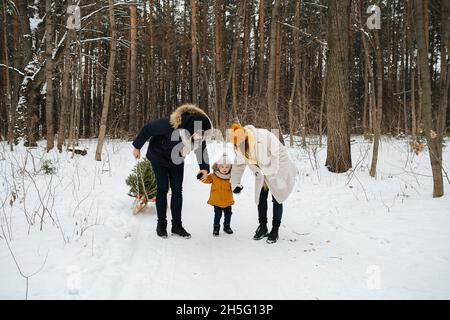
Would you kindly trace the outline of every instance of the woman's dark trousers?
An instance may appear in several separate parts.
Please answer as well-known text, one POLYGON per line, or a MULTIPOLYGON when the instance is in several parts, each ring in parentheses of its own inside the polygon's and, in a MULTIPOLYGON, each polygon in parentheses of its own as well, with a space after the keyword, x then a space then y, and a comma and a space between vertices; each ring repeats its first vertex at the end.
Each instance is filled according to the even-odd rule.
MULTIPOLYGON (((260 194, 259 202, 258 207, 259 223, 262 224, 267 224, 268 219, 267 216, 268 206, 267 202, 269 190, 267 188, 267 190, 263 187, 260 194)), ((281 223, 282 216, 283 210, 283 205, 282 203, 278 203, 274 197, 272 195, 273 209, 273 218, 272 225, 275 227, 279 227, 281 223)))

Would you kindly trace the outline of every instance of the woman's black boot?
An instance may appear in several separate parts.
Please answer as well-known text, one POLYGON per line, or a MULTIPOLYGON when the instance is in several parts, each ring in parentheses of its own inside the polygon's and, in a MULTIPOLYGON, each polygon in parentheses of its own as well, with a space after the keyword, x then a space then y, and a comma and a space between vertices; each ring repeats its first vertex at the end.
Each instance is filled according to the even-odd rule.
POLYGON ((255 240, 260 240, 267 236, 268 231, 267 226, 267 224, 265 224, 261 223, 257 229, 253 238, 255 240))

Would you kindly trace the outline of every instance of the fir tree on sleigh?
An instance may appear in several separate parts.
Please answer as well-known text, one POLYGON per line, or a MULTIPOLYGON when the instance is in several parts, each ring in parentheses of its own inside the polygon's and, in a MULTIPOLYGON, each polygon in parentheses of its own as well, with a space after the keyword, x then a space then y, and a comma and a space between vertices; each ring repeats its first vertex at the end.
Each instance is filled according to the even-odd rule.
POLYGON ((156 191, 157 189, 156 180, 153 169, 149 160, 145 158, 145 159, 137 163, 133 169, 131 174, 126 178, 126 183, 130 188, 128 195, 135 198, 133 206, 133 211, 135 215, 140 212, 147 207, 148 203, 156 203, 156 191))

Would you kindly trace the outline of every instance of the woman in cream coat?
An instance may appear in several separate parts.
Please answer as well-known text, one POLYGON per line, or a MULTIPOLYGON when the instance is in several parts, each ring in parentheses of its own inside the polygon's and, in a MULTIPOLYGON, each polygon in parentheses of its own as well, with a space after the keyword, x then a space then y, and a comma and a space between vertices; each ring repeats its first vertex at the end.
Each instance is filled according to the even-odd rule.
POLYGON ((239 193, 244 188, 241 184, 241 179, 247 165, 255 175, 255 202, 258 208, 259 226, 254 235, 254 240, 260 240, 267 236, 267 243, 275 243, 278 239, 278 232, 281 221, 283 210, 283 203, 290 195, 295 185, 295 178, 298 173, 297 168, 289 158, 287 150, 273 133, 265 129, 258 129, 251 125, 243 127, 238 124, 233 124, 231 129, 230 136, 231 140, 235 147, 236 157, 231 174, 231 182, 234 193, 239 193), (272 194, 273 210, 272 230, 268 234, 267 221, 267 211, 268 207, 267 202, 269 190, 272 194))

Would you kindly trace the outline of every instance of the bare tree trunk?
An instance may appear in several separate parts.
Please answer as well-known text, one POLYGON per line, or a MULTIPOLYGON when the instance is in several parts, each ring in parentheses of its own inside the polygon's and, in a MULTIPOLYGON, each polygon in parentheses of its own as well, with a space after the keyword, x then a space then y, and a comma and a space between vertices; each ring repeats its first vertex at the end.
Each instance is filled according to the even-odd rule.
POLYGON ((192 101, 194 104, 198 104, 198 83, 197 50, 197 25, 196 4, 196 0, 191 0, 191 46, 192 54, 191 52, 192 60, 192 101))
MULTIPOLYGON (((405 70, 402 75, 402 82, 403 102, 403 106, 404 128, 404 133, 405 135, 409 135, 409 119, 407 109, 407 94, 406 90, 407 72, 410 68, 409 64, 408 66, 409 49, 406 42, 406 41, 403 36, 402 45, 402 70, 405 70)), ((409 30, 407 23, 405 23, 404 32, 404 34, 407 34, 407 30, 409 30)))
POLYGON ((46 60, 45 66, 46 76, 46 113, 47 135, 47 151, 53 150, 54 145, 54 135, 53 112, 54 93, 53 90, 53 46, 52 41, 53 39, 52 2, 51 0, 46 0, 46 19, 46 60))
MULTIPOLYGON (((83 67, 82 63, 78 63, 77 65, 75 81, 75 92, 74 96, 75 102, 75 111, 74 116, 75 126, 74 128, 76 133, 74 138, 75 145, 79 145, 80 130, 81 102, 82 79, 82 71, 83 67)), ((82 47, 78 45, 78 51, 76 57, 78 61, 81 61, 82 53, 82 47)), ((77 33, 77 41, 80 42, 80 33, 77 33)))
POLYGON ((264 30, 265 20, 265 0, 260 0, 259 3, 259 16, 258 25, 259 35, 258 58, 258 64, 259 90, 260 96, 263 92, 263 89, 265 81, 264 80, 264 49, 265 47, 264 42, 265 34, 264 30))
MULTIPOLYGON (((374 71, 371 63, 369 45, 365 33, 362 33, 361 37, 363 45, 364 58, 365 68, 365 73, 364 77, 365 81, 365 103, 367 103, 367 111, 364 111, 367 123, 366 131, 373 133, 374 129, 374 117, 376 102, 375 82, 374 71)), ((362 15, 361 11, 364 8, 361 4, 360 11, 360 18, 362 22, 362 15)))
POLYGON ((291 94, 288 103, 288 110, 289 124, 289 128, 290 146, 293 147, 294 145, 294 126, 293 103, 295 96, 296 89, 297 83, 297 78, 298 76, 296 72, 294 72, 294 77, 292 85, 291 94))
MULTIPOLYGON (((247 0, 243 0, 239 5, 236 16, 236 21, 234 26, 233 47, 231 57, 231 63, 229 71, 227 76, 226 81, 223 87, 222 96, 222 100, 221 102, 222 106, 226 106, 226 100, 229 88, 234 75, 236 71, 238 56, 239 51, 240 37, 242 26, 243 16, 246 3, 247 0)), ((232 106, 232 113, 234 120, 239 120, 237 108, 236 101, 233 101, 232 106)))
POLYGON ((351 168, 350 138, 348 113, 349 109, 349 89, 348 66, 348 32, 350 25, 350 0, 330 0, 328 10, 328 31, 327 29, 328 56, 326 68, 327 86, 327 123, 328 141, 326 165, 329 171, 337 173, 345 172, 351 168))
POLYGON ((131 27, 130 34, 130 40, 131 44, 130 49, 130 90, 129 121, 129 132, 134 133, 137 129, 137 91, 137 73, 138 75, 137 66, 138 68, 137 61, 137 8, 136 4, 130 4, 129 8, 130 10, 130 23, 131 27))
POLYGON ((408 24, 407 33, 407 37, 409 44, 410 65, 411 69, 410 81, 411 89, 410 95, 411 115, 411 128, 412 140, 415 141, 416 139, 417 130, 418 126, 416 110, 415 95, 416 88, 415 87, 415 78, 416 70, 414 64, 415 57, 414 42, 413 35, 411 31, 413 27, 412 7, 412 3, 409 1, 407 9, 407 26, 408 24))
POLYGON ((243 79, 242 84, 242 96, 243 94, 242 110, 244 111, 244 115, 247 119, 247 113, 249 90, 249 80, 250 76, 249 59, 249 45, 251 25, 252 5, 252 1, 247 1, 248 3, 245 9, 244 30, 243 46, 242 61, 243 66, 242 75, 243 79))
POLYGON ((414 0, 415 8, 415 24, 416 38, 419 56, 420 80, 423 92, 423 120, 427 143, 429 149, 430 159, 433 177, 433 197, 441 197, 444 193, 443 186, 442 163, 442 133, 433 126, 432 103, 431 79, 429 67, 427 44, 426 40, 427 36, 428 24, 425 26, 427 6, 425 8, 422 0, 414 0))
MULTIPOLYGON (((275 66, 275 86, 274 84, 275 92, 275 110, 277 110, 277 121, 278 119, 278 108, 280 96, 280 89, 281 67, 281 43, 282 39, 280 18, 278 18, 276 22, 276 45, 275 66)), ((278 17, 280 17, 281 13, 279 8, 279 12, 278 13, 278 17)))
MULTIPOLYGON (((363 115, 362 124, 363 134, 366 134, 368 131, 368 121, 369 93, 369 84, 368 69, 367 65, 364 65, 364 77, 363 75, 364 81, 364 94, 363 111, 363 115)), ((363 35, 362 33, 362 37, 365 37, 364 33, 363 35)))
MULTIPOLYGON (((150 36, 150 55, 149 59, 150 67, 150 74, 153 75, 156 73, 155 56, 155 43, 154 20, 154 0, 149 1, 150 8, 149 12, 150 36)), ((155 78, 157 77, 150 76, 150 84, 149 82, 150 90, 150 99, 151 103, 150 106, 152 111, 148 113, 154 116, 156 114, 155 109, 156 111, 157 97, 157 88, 155 78)))
MULTIPOLYGON (((418 91, 418 124, 422 130, 424 127, 422 118, 423 114, 423 94, 421 78, 421 71, 419 67, 417 69, 418 77, 417 75, 418 91)), ((417 64, 421 63, 418 60, 417 64)))
POLYGON ((10 145, 10 150, 13 151, 14 147, 14 142, 13 121, 13 113, 14 113, 12 105, 11 96, 11 86, 9 72, 9 65, 8 46, 7 33, 8 35, 7 26, 7 17, 6 13, 7 7, 6 0, 3 0, 3 37, 4 59, 4 63, 6 67, 3 68, 5 73, 5 87, 6 105, 6 109, 8 128, 8 142, 10 145))
MULTIPOLYGON (((66 129, 66 123, 69 115, 70 95, 70 81, 72 70, 72 63, 70 53, 68 49, 65 53, 64 62, 64 67, 62 83, 62 96, 61 105, 58 134, 57 145, 59 152, 62 152, 62 147, 65 143, 66 129)), ((71 41, 73 31, 68 29, 67 40, 68 45, 71 41)))
POLYGON ((412 140, 414 141, 416 138, 417 124, 415 106, 415 70, 414 67, 411 71, 411 93, 410 97, 411 101, 411 109, 412 127, 412 140))
POLYGON ((271 28, 270 37, 270 45, 269 66, 267 88, 267 101, 269 116, 269 121, 271 129, 277 129, 278 127, 277 111, 276 92, 276 67, 277 45, 277 32, 280 2, 280 0, 275 0, 274 5, 272 9, 271 28))
POLYGON ((326 99, 326 81, 327 83, 326 75, 323 80, 321 98, 320 108, 319 123, 319 146, 322 147, 323 141, 323 113, 325 112, 323 112, 326 99))
POLYGON ((301 55, 300 49, 299 32, 301 25, 301 9, 302 1, 297 1, 296 4, 293 33, 295 51, 294 62, 294 78, 292 86, 291 93, 288 106, 289 118, 290 147, 292 147, 294 143, 293 137, 294 135, 294 120, 293 103, 295 98, 295 94, 300 83, 300 53, 301 55))
MULTIPOLYGON (((24 57, 22 54, 23 46, 24 48, 23 41, 20 39, 23 37, 20 18, 20 14, 15 9, 12 16, 13 38, 13 49, 15 53, 20 52, 21 54, 13 54, 13 63, 15 67, 23 65, 24 57)), ((11 97, 11 126, 12 132, 7 134, 12 137, 12 141, 15 143, 14 130, 16 123, 16 106, 18 105, 18 101, 20 84, 20 75, 17 73, 13 73, 9 80, 11 88, 10 87, 11 97)), ((15 1, 16 8, 20 6, 20 1, 15 1)))
POLYGON ((214 42, 215 76, 215 85, 216 89, 215 94, 215 102, 216 106, 215 115, 215 120, 217 127, 222 128, 222 122, 223 120, 221 116, 224 106, 222 105, 222 101, 224 81, 224 70, 222 54, 222 14, 223 10, 222 5, 222 0, 214 0, 214 42))
POLYGON ((448 102, 448 91, 450 86, 449 65, 449 58, 450 53, 449 42, 449 27, 450 5, 449 1, 441 1, 441 37, 440 78, 440 103, 438 115, 438 134, 442 140, 446 133, 446 121, 447 111, 449 107, 448 102))
POLYGON ((382 109, 383 100, 383 75, 384 73, 382 57, 382 50, 379 37, 379 30, 374 32, 376 58, 377 74, 377 98, 376 105, 374 109, 374 133, 372 153, 372 158, 370 171, 369 173, 371 177, 375 177, 377 165, 379 144, 381 136, 382 109))
POLYGON ((302 98, 301 99, 302 103, 301 104, 301 111, 302 115, 301 124, 301 129, 302 147, 305 148, 307 144, 306 143, 306 121, 307 109, 308 101, 306 91, 307 91, 306 86, 306 81, 305 77, 303 77, 301 83, 301 89, 302 87, 301 94, 302 98))
POLYGON ((108 118, 108 114, 110 103, 111 93, 114 83, 115 57, 116 59, 116 44, 117 40, 115 19, 114 12, 114 0, 109 0, 109 19, 111 32, 110 51, 110 55, 108 68, 106 78, 106 83, 104 95, 104 99, 98 141, 95 158, 97 161, 101 161, 102 149, 106 133, 106 127, 108 118))

